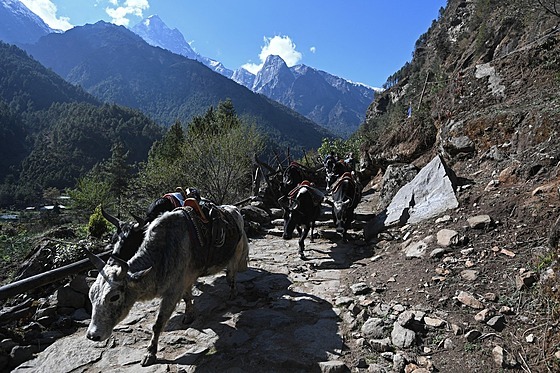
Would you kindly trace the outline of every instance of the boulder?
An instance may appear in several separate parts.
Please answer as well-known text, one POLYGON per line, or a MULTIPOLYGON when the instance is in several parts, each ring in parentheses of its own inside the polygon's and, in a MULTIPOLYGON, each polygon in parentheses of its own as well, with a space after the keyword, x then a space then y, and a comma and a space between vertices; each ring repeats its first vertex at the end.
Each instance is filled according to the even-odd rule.
POLYGON ((458 201, 455 195, 454 187, 456 178, 453 172, 444 164, 443 159, 439 156, 437 156, 418 173, 414 179, 399 190, 387 208, 387 215, 383 225, 388 226, 397 224, 416 223, 437 216, 450 209, 458 208, 458 201))
POLYGON ((248 205, 241 208, 240 210, 245 220, 256 222, 260 224, 270 224, 271 219, 269 213, 264 210, 258 207, 252 205, 248 205))
POLYGON ((394 164, 388 166, 383 176, 382 185, 380 192, 380 204, 379 208, 383 209, 389 205, 392 199, 397 194, 398 190, 408 183, 413 180, 418 173, 418 169, 414 166, 410 164, 394 164))

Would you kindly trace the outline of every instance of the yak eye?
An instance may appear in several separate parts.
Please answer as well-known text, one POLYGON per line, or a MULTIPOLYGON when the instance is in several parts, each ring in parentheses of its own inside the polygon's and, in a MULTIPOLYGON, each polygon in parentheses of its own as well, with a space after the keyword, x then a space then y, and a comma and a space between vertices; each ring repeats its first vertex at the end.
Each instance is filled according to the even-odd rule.
POLYGON ((109 300, 111 302, 115 302, 119 300, 120 296, 121 295, 118 294, 111 296, 109 300))

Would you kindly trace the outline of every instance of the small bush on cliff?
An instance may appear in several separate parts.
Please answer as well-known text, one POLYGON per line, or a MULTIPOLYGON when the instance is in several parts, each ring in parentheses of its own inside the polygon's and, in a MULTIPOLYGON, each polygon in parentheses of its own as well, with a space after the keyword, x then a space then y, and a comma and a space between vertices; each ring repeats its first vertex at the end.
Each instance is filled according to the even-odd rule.
POLYGON ((100 238, 109 231, 109 223, 103 216, 101 212, 101 205, 98 205, 95 209, 93 214, 90 216, 88 226, 88 231, 91 236, 98 238, 100 238))

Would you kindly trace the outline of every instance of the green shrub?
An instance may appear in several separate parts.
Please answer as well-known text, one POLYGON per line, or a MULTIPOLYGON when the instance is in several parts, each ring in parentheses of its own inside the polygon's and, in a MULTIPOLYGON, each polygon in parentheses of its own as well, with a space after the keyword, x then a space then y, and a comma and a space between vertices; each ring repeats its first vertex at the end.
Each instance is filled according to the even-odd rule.
POLYGON ((103 216, 101 212, 101 205, 98 205, 95 209, 93 214, 90 216, 88 226, 88 231, 91 236, 98 238, 100 238, 109 231, 110 228, 109 223, 103 216))

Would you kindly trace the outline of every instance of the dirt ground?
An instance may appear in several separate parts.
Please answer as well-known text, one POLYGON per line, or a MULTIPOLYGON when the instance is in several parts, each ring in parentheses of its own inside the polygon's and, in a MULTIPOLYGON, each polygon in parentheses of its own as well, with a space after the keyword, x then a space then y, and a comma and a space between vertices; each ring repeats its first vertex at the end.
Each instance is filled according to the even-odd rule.
MULTIPOLYGON (((486 372, 510 369, 528 372, 552 372, 560 370, 559 360, 554 355, 559 347, 557 276, 544 280, 545 272, 556 270, 557 253, 549 248, 548 237, 552 225, 558 216, 560 205, 558 186, 560 181, 553 173, 527 181, 515 179, 504 180, 492 166, 482 164, 473 175, 457 175, 467 181, 457 194, 460 208, 447 212, 449 220, 437 223, 435 219, 411 226, 393 228, 381 234, 374 246, 374 263, 369 257, 356 261, 344 277, 348 284, 365 281, 377 290, 374 303, 399 304, 436 314, 447 322, 444 329, 428 331, 415 348, 410 349, 410 353, 431 357, 435 368, 442 372, 486 372), (462 241, 439 258, 406 259, 402 249, 405 239, 420 240, 430 235, 436 235, 441 228, 458 231, 462 241), (456 298, 461 290, 473 294, 493 314, 499 314, 503 307, 509 307, 505 315, 505 329, 498 331, 476 320, 475 315, 480 311, 461 304, 456 298), (467 218, 484 214, 490 215, 492 223, 481 229, 470 229, 467 218), (508 364, 499 367, 494 361, 493 350, 498 345, 506 351, 508 364), (530 286, 519 286, 520 274, 533 271, 538 282, 530 286), (475 341, 468 341, 463 335, 474 328, 482 333, 475 341), (476 271, 476 279, 464 278, 464 270, 476 271), (459 327, 458 335, 451 331, 453 324, 459 327), (451 341, 446 348, 446 338, 451 341)), ((345 359, 349 367, 356 366, 359 358, 378 359, 367 349, 352 345, 359 340, 348 337, 349 351, 345 359)), ((378 197, 374 187, 365 193, 360 209, 365 213, 375 212, 378 197)), ((455 165, 462 170, 469 169, 467 164, 455 165)), ((349 337, 356 330, 346 330, 349 337)))

